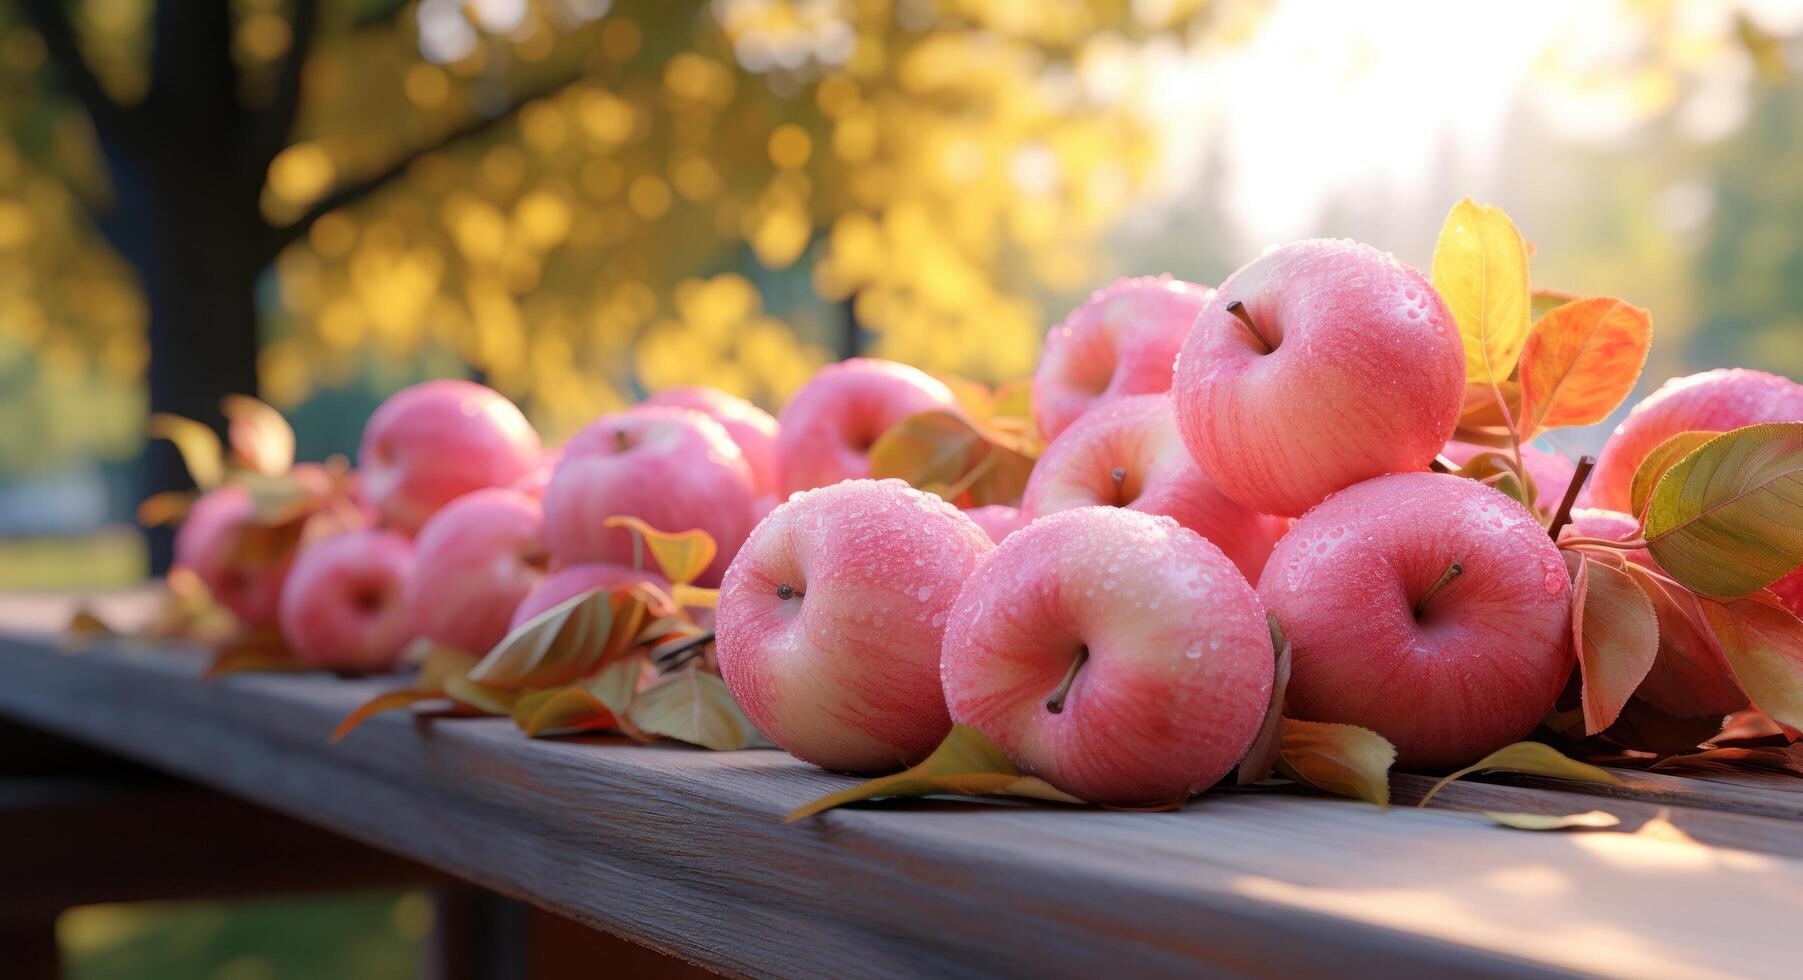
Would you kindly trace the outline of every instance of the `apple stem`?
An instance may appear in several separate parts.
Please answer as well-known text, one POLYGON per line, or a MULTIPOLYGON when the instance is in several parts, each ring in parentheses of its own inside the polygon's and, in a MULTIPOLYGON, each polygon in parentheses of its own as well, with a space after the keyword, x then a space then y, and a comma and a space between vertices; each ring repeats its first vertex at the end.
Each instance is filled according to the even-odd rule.
POLYGON ((786 601, 802 594, 792 586, 786 583, 780 583, 776 589, 776 594, 779 599, 786 601))
POLYGON ((1046 711, 1055 714, 1061 713, 1066 699, 1080 669, 1086 661, 1089 655, 1087 646, 1082 646, 1060 682, 1045 703, 1046 711))
POLYGON ((1246 328, 1252 336, 1263 348, 1262 353, 1269 354, 1273 352, 1275 347, 1258 328, 1244 307, 1243 303, 1237 299, 1227 304, 1226 311, 1238 319, 1246 328))
POLYGON ((1427 591, 1415 605, 1414 614, 1417 619, 1421 616, 1430 600, 1446 585, 1461 574, 1463 570, 1461 563, 1453 562, 1427 591))
POLYGON ((1579 493, 1597 462, 1594 456, 1584 455, 1577 462, 1573 476, 1567 487, 1561 503, 1548 527, 1548 532, 1553 541, 1558 542, 1560 532, 1571 522, 1571 513, 1579 493))
POLYGON ((617 429, 614 433, 615 452, 623 452, 630 448, 630 440, 626 431, 617 429))
POLYGON ((1111 472, 1111 476, 1115 491, 1115 506, 1121 506, 1125 503, 1121 499, 1127 474, 1123 467, 1114 467, 1111 472))

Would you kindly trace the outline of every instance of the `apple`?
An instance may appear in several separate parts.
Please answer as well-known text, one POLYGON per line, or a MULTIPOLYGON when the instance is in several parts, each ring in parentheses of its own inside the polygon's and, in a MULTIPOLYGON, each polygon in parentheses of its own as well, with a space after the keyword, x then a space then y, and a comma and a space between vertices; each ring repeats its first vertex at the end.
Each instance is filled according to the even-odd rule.
MULTIPOLYGON (((1725 715, 1748 706, 1748 699, 1740 688, 1716 640, 1688 618, 1657 605, 1659 612, 1659 648, 1653 666, 1635 694, 1662 711, 1679 717, 1696 718, 1725 715)), ((1604 509, 1575 508, 1570 523, 1561 533, 1561 538, 1584 537, 1630 542, 1640 536, 1639 522, 1628 514, 1604 509)), ((1623 553, 1627 560, 1658 572, 1659 566, 1645 548, 1623 553)))
POLYGON ((1528 734, 1552 708, 1572 669, 1569 575, 1561 554, 1535 518, 1521 504, 1476 481, 1432 472, 1383 476, 1341 490, 1302 517, 1278 544, 1258 584, 1258 593, 1292 644, 1292 673, 1287 692, 1288 713, 1303 720, 1359 725, 1374 730, 1394 743, 1402 767, 1436 769, 1462 766, 1528 734))
POLYGON ((965 509, 964 513, 983 530, 993 542, 998 543, 1027 522, 1018 508, 1006 505, 994 504, 965 509))
POLYGON ((1274 655, 1265 615, 1256 593, 1221 550, 1172 519, 1117 507, 1081 507, 1040 518, 1009 536, 964 584, 947 627, 940 668, 951 719, 980 730, 1024 770, 1092 803, 1153 806, 1181 800, 1215 783, 1244 757, 1266 713, 1273 683, 1274 655))
MULTIPOLYGON (((567 566, 546 576, 526 595, 511 615, 507 630, 515 629, 544 612, 580 594, 597 589, 612 592, 648 582, 666 595, 671 586, 662 576, 622 565, 592 563, 567 566)), ((653 617, 675 612, 674 608, 658 604, 649 611, 653 617)))
MULTIPOLYGON (((1529 443, 1520 446, 1522 463, 1536 487, 1535 506, 1544 513, 1554 513, 1561 503, 1576 470, 1575 464, 1560 453, 1541 450, 1529 443)), ((1441 454, 1454 463, 1463 466, 1479 453, 1491 451, 1508 452, 1454 439, 1446 444, 1441 454)))
POLYGON ((756 528, 727 573, 716 611, 717 655, 722 676, 751 721, 772 741, 805 761, 833 770, 868 773, 892 770, 921 760, 941 742, 951 727, 939 681, 939 656, 947 615, 965 579, 994 546, 980 527, 938 496, 914 490, 900 480, 851 480, 799 494, 778 507, 756 528))
POLYGON ((536 498, 517 490, 497 487, 481 489, 454 500, 428 519, 414 542, 414 568, 406 583, 405 600, 417 632, 433 642, 475 654, 484 654, 506 634, 514 610, 543 577, 547 556, 542 508, 536 498))
POLYGON ((959 411, 953 394, 945 384, 911 366, 881 359, 855 358, 824 366, 792 396, 780 413, 777 446, 778 467, 786 494, 869 476, 868 450, 889 428, 913 415, 932 410, 959 411))
POLYGON ((556 466, 562 459, 563 451, 562 447, 547 447, 542 450, 536 464, 521 477, 510 485, 512 489, 525 493, 535 499, 541 499, 544 491, 556 466))
POLYGON ((663 531, 705 530, 719 548, 714 562, 697 581, 704 586, 716 585, 752 526, 755 480, 741 450, 719 423, 698 411, 668 406, 652 406, 603 415, 571 438, 543 496, 547 540, 555 564, 606 563, 632 565, 635 549, 630 531, 603 526, 607 517, 632 515, 663 531))
POLYGON ((1120 396, 1170 391, 1175 358, 1202 308, 1214 294, 1214 289, 1168 276, 1125 278, 1095 292, 1049 333, 1031 387, 1032 412, 1040 434, 1050 441, 1096 404, 1120 396))
POLYGON ((286 643, 300 661, 314 667, 346 672, 367 673, 390 670, 415 634, 403 592, 413 566, 412 544, 397 532, 379 529, 348 530, 313 541, 302 548, 282 589, 279 604, 279 624, 286 643))
POLYGON ((511 485, 526 475, 540 459, 541 440, 517 407, 498 392, 476 383, 457 379, 438 379, 407 387, 387 398, 370 417, 364 429, 358 455, 361 494, 386 525, 411 536, 437 509, 466 493, 486 487, 511 485))
POLYGON ((1803 567, 1800 567, 1769 587, 1782 603, 1794 613, 1803 616, 1803 567))
POLYGON ((1582 499, 1588 507, 1630 512, 1633 475, 1647 455, 1666 439, 1683 431, 1724 431, 1759 423, 1803 420, 1803 386, 1784 377, 1749 369, 1738 368, 1713 370, 1669 380, 1634 407, 1605 444, 1582 499))
POLYGON ((252 517, 254 503, 249 493, 242 485, 226 484, 200 495, 179 527, 174 542, 174 565, 190 570, 208 589, 215 601, 229 610, 241 622, 253 628, 271 625, 276 619, 278 599, 293 560, 285 560, 267 568, 246 568, 233 559, 239 534, 252 517))
POLYGON ((1247 509, 1221 493, 1187 453, 1173 415, 1170 395, 1162 393, 1122 397, 1093 408, 1050 443, 1035 466, 1023 496, 1022 517, 1029 522, 1063 510, 1094 505, 1122 507, 1171 517, 1218 546, 1251 582, 1256 580, 1274 544, 1286 531, 1288 521, 1247 509))
POLYGON ((663 390, 645 399, 644 405, 668 405, 700 411, 721 424, 742 451, 753 473, 759 493, 775 493, 779 487, 776 444, 779 427, 775 418, 751 402, 718 389, 704 386, 683 386, 663 390))
POLYGON ((1179 355, 1172 392, 1182 438, 1195 460, 1226 495, 1254 511, 1297 517, 1336 490, 1387 473, 1425 470, 1449 439, 1461 413, 1465 383, 1463 344, 1453 317, 1427 278, 1387 253, 1349 240, 1310 240, 1278 247, 1233 273, 1204 308, 1179 355))

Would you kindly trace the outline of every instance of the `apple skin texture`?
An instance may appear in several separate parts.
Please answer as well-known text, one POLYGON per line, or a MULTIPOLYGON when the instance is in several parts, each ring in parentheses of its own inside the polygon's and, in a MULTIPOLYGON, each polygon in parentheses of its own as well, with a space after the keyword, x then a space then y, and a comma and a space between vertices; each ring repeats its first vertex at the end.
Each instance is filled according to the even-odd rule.
POLYGON ((359 449, 359 490, 365 502, 375 509, 384 524, 411 536, 436 510, 460 496, 483 487, 512 485, 527 475, 539 460, 542 449, 539 436, 514 404, 490 388, 464 380, 440 379, 413 385, 390 396, 373 413, 365 426, 359 449))
POLYGON ((632 515, 662 531, 679 532, 700 528, 713 537, 718 549, 715 559, 696 581, 703 586, 715 586, 753 525, 754 478, 741 450, 719 423, 695 410, 657 405, 603 415, 570 439, 543 495, 547 542, 556 565, 603 563, 631 565, 634 551, 629 530, 604 526, 605 519, 618 515, 632 515))
POLYGON ((983 529, 993 542, 998 543, 1027 522, 1019 509, 1011 506, 997 504, 971 508, 964 510, 965 515, 983 529))
POLYGON ((1334 491, 1383 474, 1425 470, 1451 436, 1462 408, 1465 374, 1462 340, 1450 312, 1425 276, 1380 250, 1347 240, 1309 240, 1279 247, 1233 273, 1203 310, 1179 355, 1173 392, 1182 439, 1201 468, 1227 496, 1254 511, 1296 517, 1334 491), (1275 349, 1268 355, 1227 306, 1239 300, 1275 349))
MULTIPOLYGON (((1536 507, 1549 515, 1557 510, 1576 471, 1575 463, 1561 454, 1542 450, 1530 444, 1523 444, 1520 448, 1523 465, 1536 486, 1536 507)), ((1462 467, 1473 457, 1482 452, 1493 451, 1488 447, 1455 440, 1447 443, 1441 454, 1462 467)))
POLYGON ((799 494, 775 509, 754 531, 726 576, 716 612, 717 654, 722 676, 748 717, 767 737, 801 759, 827 769, 864 773, 890 771, 921 760, 942 741, 951 727, 939 681, 939 656, 947 615, 965 579, 994 546, 980 527, 939 497, 914 490, 898 480, 854 480, 799 494), (791 599, 778 596, 781 584, 795 590, 791 599))
MULTIPOLYGON (((648 582, 667 595, 671 586, 664 578, 651 572, 634 570, 631 566, 598 563, 568 566, 548 575, 531 590, 514 610, 508 624, 508 631, 517 628, 538 615, 571 598, 594 589, 602 589, 610 592, 648 582)), ((675 609, 657 605, 649 610, 653 617, 673 613, 675 609)))
POLYGON ((1083 507, 1040 518, 1009 536, 967 582, 951 613, 940 667, 952 720, 978 729, 1024 770, 1092 803, 1154 806, 1181 800, 1215 783, 1244 757, 1268 707, 1275 660, 1264 612, 1251 586, 1218 548, 1171 519, 1117 507, 1083 507), (1089 650, 1059 713, 1045 707, 1082 647, 1089 650))
POLYGON ((949 410, 962 415, 948 386, 912 366, 879 359, 855 358, 824 366, 792 396, 780 413, 777 443, 778 464, 785 495, 870 475, 867 451, 889 428, 913 415, 932 410, 949 410))
POLYGON ((231 562, 231 553, 240 530, 252 517, 254 505, 250 494, 242 485, 226 484, 200 495, 177 531, 174 543, 174 564, 192 572, 208 589, 214 599, 248 627, 266 627, 276 622, 278 600, 292 560, 265 569, 247 569, 231 562))
POLYGON ((1031 386, 1032 413, 1040 433, 1047 441, 1055 438, 1092 407, 1117 397, 1170 391, 1175 358, 1202 308, 1215 293, 1212 288, 1164 276, 1123 278, 1093 294, 1049 332, 1031 386))
POLYGON ((1287 529, 1287 520, 1249 510, 1222 494, 1189 456, 1179 434, 1168 393, 1123 397, 1095 407, 1051 442, 1034 468, 1023 496, 1022 516, 1028 523, 1049 514, 1084 506, 1119 506, 1146 513, 1170 516, 1219 547, 1249 581, 1256 581, 1274 545, 1287 529), (1126 477, 1117 486, 1112 475, 1118 467, 1126 477))
POLYGON ((1634 472, 1649 453, 1668 438, 1684 431, 1724 431, 1759 423, 1803 420, 1803 386, 1783 377, 1751 369, 1737 368, 1713 370, 1669 380, 1636 405, 1615 430, 1603 448, 1581 501, 1588 507, 1631 512, 1631 489, 1634 472))
POLYGON ((282 590, 278 612, 282 635, 300 662, 317 668, 359 673, 389 671, 415 634, 404 594, 405 583, 413 568, 412 546, 405 537, 388 530, 366 529, 342 532, 303 546, 282 590))
POLYGON ((1572 669, 1569 574, 1557 547, 1527 510, 1498 491, 1462 477, 1425 473, 1384 476, 1339 491, 1300 519, 1277 546, 1259 582, 1259 594, 1292 645, 1292 673, 1286 696, 1288 714, 1299 719, 1360 725, 1382 734, 1395 745, 1401 768, 1441 769, 1462 766, 1528 734, 1553 706, 1572 669), (1454 561, 1464 571, 1437 591, 1418 621, 1412 609, 1454 561))
POLYGON ((647 398, 642 404, 675 406, 700 411, 721 424, 741 450, 752 472, 759 494, 775 493, 780 486, 776 445, 779 428, 776 418, 749 401, 716 388, 701 386, 683 386, 663 390, 647 398))
MULTIPOLYGON (((1661 609, 1659 619, 1659 649, 1652 668, 1634 694, 1667 714, 1692 718, 1724 715, 1748 707, 1748 699, 1739 687, 1723 653, 1716 642, 1681 616, 1666 615, 1661 609)), ((1579 508, 1573 510, 1571 523, 1561 532, 1561 538, 1586 537, 1618 541, 1632 541, 1640 536, 1639 522, 1625 513, 1603 509, 1579 508)), ((1627 560, 1650 569, 1661 570, 1649 551, 1640 549, 1622 553, 1627 560)))
POLYGON ((418 633, 434 642, 481 656, 504 637, 515 609, 543 577, 546 557, 542 508, 536 498, 510 488, 485 488, 456 499, 433 515, 422 528, 414 543, 415 563, 405 589, 406 602, 418 633))

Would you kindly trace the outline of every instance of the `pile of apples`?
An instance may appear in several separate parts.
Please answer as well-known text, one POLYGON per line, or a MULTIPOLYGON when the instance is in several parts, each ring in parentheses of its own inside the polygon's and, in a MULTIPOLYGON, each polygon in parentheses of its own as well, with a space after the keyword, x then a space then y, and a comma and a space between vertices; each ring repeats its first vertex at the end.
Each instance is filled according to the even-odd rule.
MULTIPOLYGON (((247 564, 245 537, 297 518, 258 504, 255 481, 226 483, 197 500, 177 538, 177 560, 249 627, 275 629, 301 663, 350 673, 388 670, 416 638, 477 654, 572 596, 646 581, 633 536, 607 519, 626 514, 664 531, 705 530, 719 550, 696 584, 717 589, 715 658, 737 704, 765 736, 803 760, 844 773, 888 773, 921 761, 959 724, 979 731, 1023 771, 1090 803, 1166 805, 1212 786, 1244 760, 1275 705, 1289 718, 1364 727, 1389 740, 1402 767, 1439 770, 1464 765, 1526 735, 1552 715, 1574 677, 1573 570, 1554 537, 1632 542, 1630 486, 1644 458, 1673 434, 1803 419, 1803 385, 1751 370, 1716 371, 1672 382, 1637 407, 1609 441, 1578 510, 1573 463, 1524 444, 1515 473, 1489 448, 1455 440, 1472 422, 1470 336, 1429 278, 1376 248, 1345 240, 1311 240, 1270 249, 1214 289, 1165 277, 1126 279, 1096 293, 1051 332, 1030 388, 1031 437, 996 440, 1037 457, 1013 501, 969 491, 990 466, 981 451, 962 485, 873 478, 873 451, 914 419, 948 417, 974 434, 996 428, 944 381, 899 363, 859 357, 822 368, 774 417, 717 389, 677 388, 596 420, 558 449, 547 449, 519 410, 499 393, 468 381, 429 381, 394 394, 368 420, 354 470, 296 466, 280 477, 304 499, 291 547, 247 564)), ((1639 696, 1675 715, 1724 714, 1749 707, 1715 645, 1679 618, 1659 617, 1660 658, 1639 696)), ((1802 569, 1773 587, 1794 611, 1803 601, 1802 569)), ((1657 567, 1643 550, 1621 560, 1657 567)))

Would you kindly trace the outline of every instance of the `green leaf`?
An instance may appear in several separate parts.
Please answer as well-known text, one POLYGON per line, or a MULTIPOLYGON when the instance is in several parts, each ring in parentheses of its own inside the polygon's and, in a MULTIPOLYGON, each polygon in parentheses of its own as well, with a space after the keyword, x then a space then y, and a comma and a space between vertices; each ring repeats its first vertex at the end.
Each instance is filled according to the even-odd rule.
POLYGON ((1684 457, 1721 433, 1713 431, 1688 430, 1673 435, 1652 449, 1637 468, 1631 482, 1631 514, 1638 518, 1644 514, 1648 501, 1660 479, 1684 457))
POLYGON ((1487 450, 1473 454, 1459 468, 1457 475, 1484 483, 1503 493, 1533 511, 1538 489, 1524 469, 1518 469, 1510 453, 1487 450))
POLYGON ((1395 748, 1386 738, 1368 729, 1346 724, 1310 722, 1287 718, 1283 722, 1283 733, 1278 769, 1288 777, 1330 793, 1362 800, 1382 808, 1389 805, 1388 771, 1395 761, 1395 748))
POLYGON ((1803 421, 1748 426, 1719 435, 1686 455, 1657 481, 1643 517, 1643 532, 1655 561, 1674 579, 1700 594, 1733 599, 1762 590, 1803 564, 1803 421))
POLYGON ((1018 504, 1033 466, 1033 459, 1023 452, 1019 440, 999 432, 979 428, 951 411, 929 411, 910 416, 884 433, 871 448, 868 458, 873 479, 899 478, 920 489, 936 493, 962 507, 1018 504))
POLYGON ((1467 383, 1484 384, 1510 379, 1530 328, 1527 245, 1509 216, 1498 207, 1477 204, 1468 198, 1456 203, 1445 220, 1432 260, 1431 281, 1451 311, 1464 340, 1467 383))
POLYGON ((1552 831, 1572 829, 1605 829, 1619 826, 1620 818, 1603 810, 1593 810, 1580 813, 1561 815, 1491 811, 1480 811, 1485 817, 1502 826, 1526 831, 1552 831))
POLYGON ((1699 606, 1739 685, 1754 705, 1777 721, 1795 728, 1803 728, 1803 622, 1767 591, 1729 603, 1704 599, 1699 606))
POLYGON ((1441 790, 1450 783, 1471 774, 1493 771, 1506 771, 1587 782, 1620 785, 1620 779, 1604 769, 1570 759, 1549 746, 1535 742, 1517 742, 1492 752, 1476 763, 1447 776, 1436 783, 1416 806, 1423 807, 1441 790))
POLYGON ((1274 650, 1274 679, 1266 714, 1251 745, 1236 768, 1236 785, 1244 786, 1257 782, 1270 775, 1277 763, 1282 745, 1283 727, 1282 713, 1292 664, 1292 649, 1274 615, 1267 613, 1267 620, 1274 650))
POLYGON ((1583 557, 1574 584, 1572 627, 1573 646, 1578 652, 1582 683, 1582 702, 1586 735, 1595 735, 1612 725, 1657 658, 1659 637, 1657 615, 1652 601, 1628 572, 1597 560, 1583 557))
POLYGON ((1024 797, 1079 805, 1085 802, 1061 791, 1039 778, 1023 775, 999 748, 974 728, 955 724, 945 740, 922 763, 902 772, 864 782, 805 804, 791 813, 784 822, 793 822, 848 803, 885 798, 905 798, 943 795, 1024 797))
POLYGON ((698 663, 667 676, 641 692, 632 700, 628 713, 629 720, 645 733, 668 737, 712 749, 724 751, 768 745, 739 708, 726 685, 718 676, 701 669, 698 663))

